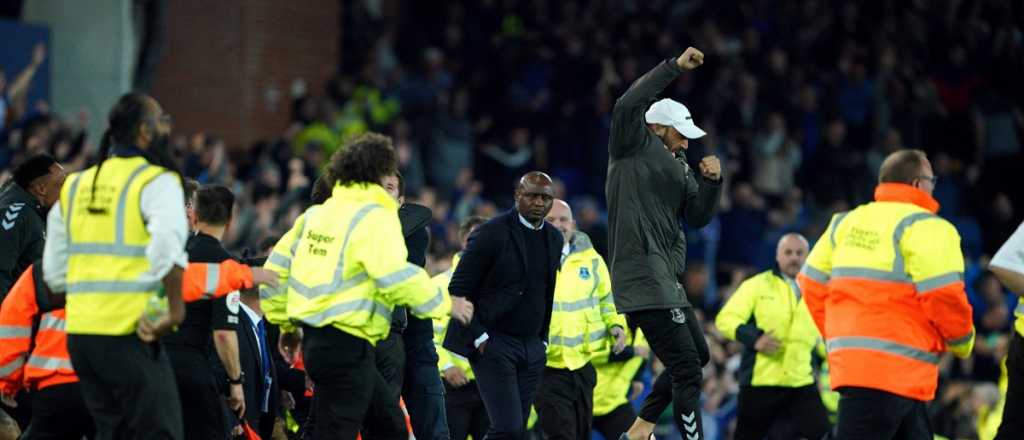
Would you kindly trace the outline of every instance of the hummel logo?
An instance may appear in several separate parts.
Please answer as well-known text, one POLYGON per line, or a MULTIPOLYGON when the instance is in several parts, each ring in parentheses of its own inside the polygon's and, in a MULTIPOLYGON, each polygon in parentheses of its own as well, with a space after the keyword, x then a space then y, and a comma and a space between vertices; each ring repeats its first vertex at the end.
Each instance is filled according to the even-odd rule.
POLYGON ((15 224, 15 220, 17 219, 24 204, 12 204, 8 209, 8 210, 3 217, 0 217, 0 226, 5 230, 9 230, 13 228, 15 224))
POLYGON ((701 434, 697 430, 697 423, 695 413, 691 411, 689 415, 681 414, 681 419, 684 421, 683 426, 686 432, 686 440, 699 440, 701 434))

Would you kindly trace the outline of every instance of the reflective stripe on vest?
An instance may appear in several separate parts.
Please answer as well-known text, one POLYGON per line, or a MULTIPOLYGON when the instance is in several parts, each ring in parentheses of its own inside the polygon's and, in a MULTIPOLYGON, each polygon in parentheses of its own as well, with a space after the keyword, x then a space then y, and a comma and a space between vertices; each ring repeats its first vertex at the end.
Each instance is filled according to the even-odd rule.
POLYGON ((6 364, 0 365, 0 377, 5 377, 11 374, 15 371, 19 369, 24 365, 25 361, 24 357, 19 357, 11 361, 6 364))
MULTIPOLYGON (((917 293, 921 293, 963 280, 963 272, 951 272, 939 275, 914 284, 905 267, 905 259, 900 250, 900 242, 907 228, 915 222, 938 217, 936 215, 926 212, 914 212, 901 219, 894 229, 892 240, 894 256, 891 270, 881 270, 873 268, 855 267, 833 267, 830 276, 808 265, 803 266, 802 272, 810 278, 823 283, 833 278, 858 278, 878 281, 902 283, 912 285, 917 293)), ((846 215, 846 212, 837 216, 831 234, 832 243, 835 247, 835 234, 839 224, 846 215)))
MULTIPOLYGON (((118 198, 115 214, 115 243, 97 243, 72 240, 69 244, 68 253, 74 255, 96 255, 134 257, 145 256, 145 245, 126 245, 124 235, 125 228, 124 221, 128 192, 135 179, 143 172, 153 166, 147 163, 140 165, 133 170, 122 188, 118 198)), ((66 225, 71 225, 72 205, 77 197, 77 189, 82 175, 78 174, 72 184, 69 194, 68 216, 65 220, 66 225)), ((67 293, 71 293, 70 286, 67 293)))
POLYGON ((32 336, 32 330, 30 326, 0 325, 0 339, 9 338, 27 338, 32 336))
POLYGON ((390 322, 391 318, 391 311, 389 307, 385 305, 369 299, 362 298, 336 304, 319 313, 314 314, 300 319, 302 322, 315 327, 322 326, 334 317, 342 313, 359 312, 367 312, 372 315, 376 315, 390 322))
POLYGON ((55 316, 50 312, 45 314, 41 318, 39 328, 40 331, 45 330, 61 331, 61 332, 65 331, 66 323, 65 319, 55 316))
POLYGON ((51 370, 55 371, 59 369, 69 370, 73 370, 70 360, 52 357, 40 356, 33 353, 27 361, 26 365, 31 367, 46 370, 51 370))
POLYGON ((428 301, 422 304, 417 306, 411 307, 411 310, 416 314, 424 314, 428 313, 435 308, 442 304, 444 300, 444 294, 442 290, 438 287, 436 290, 436 294, 428 301))
POLYGON ((134 333, 137 322, 147 305, 149 298, 157 293, 161 284, 160 280, 146 279, 151 264, 146 257, 146 247, 150 240, 142 210, 142 194, 146 186, 168 170, 151 164, 141 157, 111 157, 101 164, 78 173, 61 190, 61 206, 68 235, 68 251, 66 319, 65 329, 68 333, 117 336, 134 333))
POLYGON ((206 280, 205 284, 204 297, 211 297, 217 289, 218 284, 219 284, 220 268, 219 264, 206 264, 206 280))
POLYGON ((584 299, 568 302, 563 302, 555 301, 553 304, 553 311, 572 312, 581 311, 598 306, 600 302, 597 298, 586 298, 584 299))
MULTIPOLYGON (((369 278, 365 272, 361 272, 348 279, 343 279, 344 257, 352 232, 369 212, 382 206, 377 204, 369 204, 358 210, 349 223, 335 270, 330 282, 313 286, 307 286, 293 277, 289 277, 288 287, 300 295, 308 299, 313 299, 317 297, 347 290, 357 286, 369 278)), ((292 245, 292 251, 293 255, 304 233, 306 224, 313 211, 309 211, 307 215, 307 219, 292 245)), ((387 276, 399 276, 398 272, 387 276)), ((415 270, 410 276, 415 275, 415 270)))
POLYGON ((550 344, 573 348, 582 345, 586 342, 593 342, 605 337, 608 331, 604 328, 600 328, 593 331, 588 335, 578 335, 570 337, 565 337, 560 335, 556 335, 550 338, 550 344))
MULTIPOLYGON (((119 194, 115 211, 114 234, 114 243, 101 243, 81 241, 76 240, 74 235, 69 235, 70 239, 68 250, 69 256, 82 255, 126 257, 144 257, 146 245, 125 245, 125 219, 127 200, 129 191, 136 178, 153 165, 145 163, 139 165, 130 173, 119 194)), ((69 279, 67 285, 67 294, 96 293, 150 293, 159 288, 160 283, 156 282, 150 283, 120 280, 105 280, 73 281, 69 279)), ((77 191, 82 175, 78 174, 72 184, 69 193, 68 214, 65 219, 65 224, 70 227, 73 214, 72 206, 78 197, 77 191)), ((93 172, 98 173, 100 169, 93 172)))
POLYGON ((895 355, 929 363, 935 365, 939 364, 939 356, 933 353, 921 350, 907 345, 889 341, 883 339, 868 337, 834 337, 827 340, 827 349, 830 354, 845 349, 858 349, 871 350, 895 355))

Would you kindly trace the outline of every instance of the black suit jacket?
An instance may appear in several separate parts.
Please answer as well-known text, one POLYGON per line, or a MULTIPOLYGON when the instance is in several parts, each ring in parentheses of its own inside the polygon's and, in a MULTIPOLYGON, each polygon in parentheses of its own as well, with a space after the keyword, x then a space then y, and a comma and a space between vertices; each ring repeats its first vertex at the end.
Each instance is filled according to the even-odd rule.
POLYGON ((279 385, 273 358, 273 352, 277 346, 271 346, 272 332, 271 326, 267 326, 267 343, 271 360, 270 371, 272 383, 269 401, 269 411, 264 415, 261 410, 261 404, 265 388, 261 369, 262 360, 255 331, 255 325, 244 310, 239 313, 238 339, 240 366, 246 377, 243 386, 246 407, 244 416, 252 427, 257 430, 262 438, 270 438, 273 428, 274 419, 280 410, 280 396, 279 385))
MULTIPOLYGON (((474 317, 468 328, 455 320, 450 321, 443 345, 446 349, 469 358, 476 352, 473 342, 505 313, 513 308, 521 298, 527 274, 526 247, 518 212, 513 209, 479 226, 470 237, 450 282, 449 289, 451 295, 468 298, 474 305, 474 317)), ((539 337, 546 342, 548 336, 556 276, 560 265, 561 255, 564 240, 561 233, 550 224, 546 223, 543 228, 548 244, 550 269, 548 273, 545 315, 539 337)))

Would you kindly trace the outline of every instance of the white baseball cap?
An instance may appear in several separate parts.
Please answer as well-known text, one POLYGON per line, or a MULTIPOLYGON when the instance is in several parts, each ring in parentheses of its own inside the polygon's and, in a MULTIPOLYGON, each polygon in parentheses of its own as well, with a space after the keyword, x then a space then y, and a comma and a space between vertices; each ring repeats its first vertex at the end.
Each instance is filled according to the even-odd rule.
POLYGON ((706 132, 696 126, 689 111, 686 106, 671 99, 666 98, 658 101, 652 104, 645 114, 645 119, 647 123, 664 125, 673 127, 687 139, 696 139, 705 136, 706 132))

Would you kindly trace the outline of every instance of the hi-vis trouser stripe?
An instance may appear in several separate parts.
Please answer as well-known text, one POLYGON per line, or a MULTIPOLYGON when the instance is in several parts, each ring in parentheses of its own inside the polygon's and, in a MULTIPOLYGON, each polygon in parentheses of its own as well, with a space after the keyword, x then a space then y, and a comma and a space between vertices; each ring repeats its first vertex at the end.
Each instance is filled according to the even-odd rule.
MULTIPOLYGON (((132 171, 126 183, 122 188, 118 198, 115 214, 115 238, 114 243, 104 243, 73 241, 69 244, 68 251, 70 255, 90 255, 124 257, 145 257, 146 245, 125 245, 125 217, 128 192, 134 181, 138 176, 153 165, 147 164, 141 164, 132 171)), ((68 282, 66 293, 71 294, 96 293, 131 293, 150 292, 159 288, 160 282, 146 282, 115 280, 90 280, 86 281, 68 282)), ((82 174, 78 173, 72 183, 69 191, 68 204, 66 210, 65 227, 70 228, 74 204, 78 198, 77 191, 82 174)))

